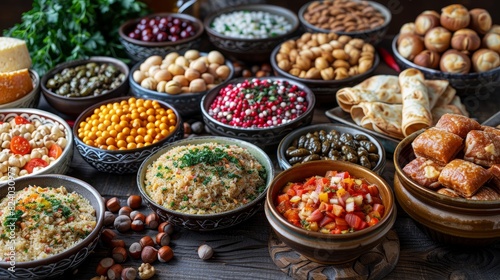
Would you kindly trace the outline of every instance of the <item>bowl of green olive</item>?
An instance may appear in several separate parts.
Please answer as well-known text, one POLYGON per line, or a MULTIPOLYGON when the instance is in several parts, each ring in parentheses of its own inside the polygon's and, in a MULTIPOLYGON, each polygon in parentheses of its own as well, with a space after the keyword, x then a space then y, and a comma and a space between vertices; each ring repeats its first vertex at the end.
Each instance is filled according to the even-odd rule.
POLYGON ((95 104, 111 98, 122 96, 127 94, 129 89, 129 84, 127 79, 130 71, 128 66, 124 63, 116 58, 100 56, 96 56, 86 59, 76 60, 62 63, 58 65, 45 74, 41 80, 41 87, 42 93, 49 105, 59 112, 69 116, 75 118, 86 109, 95 104))
POLYGON ((281 140, 277 150, 277 156, 280 167, 284 170, 296 165, 306 162, 320 160, 329 160, 348 161, 365 167, 381 175, 386 162, 385 150, 381 143, 373 136, 356 129, 339 124, 328 123, 305 126, 290 133, 281 140))

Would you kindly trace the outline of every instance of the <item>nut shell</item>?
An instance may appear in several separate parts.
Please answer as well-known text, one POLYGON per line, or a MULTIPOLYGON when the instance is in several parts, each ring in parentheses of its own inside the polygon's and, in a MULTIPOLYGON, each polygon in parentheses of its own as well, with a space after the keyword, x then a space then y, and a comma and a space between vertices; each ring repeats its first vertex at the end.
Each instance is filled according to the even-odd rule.
POLYGON ((469 73, 471 66, 471 61, 469 57, 465 54, 454 49, 450 49, 443 54, 440 61, 440 70, 444 72, 453 73, 465 74, 469 73))
POLYGON ((435 27, 427 32, 424 39, 424 43, 427 50, 435 51, 441 53, 449 49, 452 35, 450 31, 443 27, 435 27))
POLYGON ((399 39, 398 48, 398 52, 405 58, 413 61, 414 57, 418 54, 424 50, 424 45, 423 41, 420 36, 411 34, 404 34, 399 39))
POLYGON ((475 72, 483 72, 488 71, 492 69, 494 69, 500 66, 500 55, 496 52, 492 50, 488 49, 478 49, 472 56, 472 66, 475 72))
POLYGON ((440 21, 442 26, 451 31, 455 31, 460 29, 465 28, 469 25, 470 21, 470 17, 469 12, 466 7, 460 4, 453 4, 442 8, 441 12, 440 21))
POLYGON ((472 52, 478 49, 480 49, 479 48, 481 44, 481 40, 477 33, 474 30, 465 28, 466 29, 462 29, 455 31, 451 39, 451 44, 452 48, 461 51, 465 51, 472 52))
POLYGON ((413 62, 418 65, 424 67, 429 68, 436 69, 439 67, 440 59, 440 54, 437 52, 429 50, 424 50, 416 56, 413 62))
POLYGON ((470 24, 470 28, 471 28, 480 34, 485 34, 491 29, 492 25, 492 19, 490 14, 487 10, 478 8, 476 8, 469 11, 471 21, 470 24))

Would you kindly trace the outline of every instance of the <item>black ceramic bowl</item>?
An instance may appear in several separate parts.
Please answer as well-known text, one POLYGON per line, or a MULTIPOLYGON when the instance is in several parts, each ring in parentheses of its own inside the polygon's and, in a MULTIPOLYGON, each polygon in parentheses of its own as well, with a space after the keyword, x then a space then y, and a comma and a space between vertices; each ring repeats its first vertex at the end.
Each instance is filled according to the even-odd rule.
POLYGON ((29 69, 29 73, 33 83, 33 90, 22 97, 16 100, 4 104, 0 104, 0 109, 7 108, 34 108, 38 107, 39 100, 40 96, 40 78, 37 72, 33 69, 29 69))
POLYGON ((201 44, 202 35, 204 31, 203 23, 198 19, 188 14, 174 13, 156 13, 143 17, 129 20, 121 25, 118 30, 119 35, 119 39, 129 57, 135 62, 145 59, 150 56, 155 55, 165 56, 167 54, 174 51, 179 52, 190 49, 198 49, 201 44), (146 42, 139 40, 130 38, 128 35, 140 21, 141 19, 146 18, 151 19, 157 17, 166 17, 168 16, 177 18, 191 22, 195 30, 195 35, 185 39, 181 39, 174 42, 169 41, 161 42, 146 42))
POLYGON ((296 14, 289 10, 280 6, 264 4, 251 4, 247 5, 243 5, 228 7, 207 16, 204 20, 205 29, 210 41, 214 46, 225 54, 234 57, 235 59, 250 62, 268 62, 270 54, 275 46, 294 35, 299 26, 299 21, 296 14), (211 26, 214 19, 222 15, 231 13, 238 11, 260 11, 284 17, 292 26, 291 30, 284 34, 279 36, 257 39, 237 38, 224 35, 215 31, 211 26))
POLYGON ((128 94, 129 86, 127 79, 129 72, 129 67, 119 59, 108 57, 97 56, 86 59, 76 60, 59 64, 44 75, 41 81, 41 87, 43 95, 47 101, 53 108, 59 112, 75 118, 82 112, 91 106, 99 102, 112 98, 128 94), (47 87, 47 82, 66 68, 72 68, 77 66, 84 65, 93 62, 99 64, 106 64, 113 65, 123 73, 123 81, 114 89, 103 94, 79 97, 68 97, 57 94, 52 90, 47 87))
MULTIPOLYGON (((170 104, 175 107, 181 116, 189 116, 201 113, 200 112, 200 106, 197 106, 200 102, 203 97, 208 91, 184 93, 178 94, 171 94, 155 91, 157 90, 147 89, 143 87, 138 83, 134 79, 132 75, 130 75, 129 78, 130 87, 132 95, 143 98, 149 98, 154 99, 161 100, 170 104)), ((231 72, 226 80, 223 81, 223 83, 229 80, 233 77, 234 73, 234 68, 232 62, 226 58, 225 63, 229 68, 231 72)), ((144 60, 134 65, 130 72, 133 73, 139 69, 141 64, 144 60)), ((202 52, 201 55, 206 56, 207 54, 202 52)))
POLYGON ((121 101, 130 98, 129 96, 123 96, 98 103, 87 109, 76 119, 73 130, 75 146, 78 151, 84 160, 99 171, 118 174, 133 173, 137 171, 143 160, 168 143, 182 139, 184 135, 184 131, 181 117, 174 107, 162 101, 157 100, 164 108, 173 110, 177 118, 175 129, 167 136, 155 143, 139 148, 123 150, 106 150, 85 144, 78 136, 78 132, 80 125, 85 119, 93 114, 95 109, 103 105, 121 101))
POLYGON ((396 35, 392 42, 392 49, 396 61, 402 70, 409 68, 415 68, 421 71, 427 79, 448 80, 451 86, 457 90, 457 95, 464 97, 477 94, 479 97, 484 96, 489 93, 489 94, 494 95, 494 91, 500 86, 500 67, 484 72, 473 72, 466 74, 452 73, 448 73, 435 69, 428 68, 420 66, 408 60, 399 54, 397 47, 397 41, 400 35, 396 35))
POLYGON ((272 161, 266 153, 258 147, 248 142, 232 138, 213 136, 202 136, 193 138, 185 139, 171 143, 147 157, 137 172, 137 185, 141 194, 145 199, 146 204, 155 212, 157 213, 162 220, 167 221, 176 226, 191 230, 200 231, 212 231, 227 228, 238 224, 252 217, 257 211, 261 210, 265 200, 266 192, 270 184, 274 177, 274 169, 272 161), (162 155, 171 149, 179 146, 203 144, 206 143, 217 143, 223 145, 235 145, 246 149, 255 159, 259 161, 266 171, 266 188, 255 199, 244 205, 229 211, 213 214, 189 214, 183 213, 169 209, 161 205, 149 196, 145 188, 145 177, 148 167, 162 155))
POLYGON ((219 93, 220 90, 230 84, 234 84, 242 82, 250 78, 239 78, 233 79, 210 90, 201 100, 201 108, 203 120, 206 128, 208 128, 212 134, 222 136, 234 138, 250 142, 266 150, 277 147, 282 138, 292 131, 301 127, 309 125, 312 121, 314 113, 314 107, 316 103, 316 98, 310 89, 301 83, 286 78, 275 77, 257 78, 259 79, 279 80, 286 81, 293 85, 296 85, 307 94, 306 99, 308 103, 308 108, 304 113, 293 120, 284 124, 266 128, 246 128, 229 125, 216 120, 208 114, 210 106, 219 93))
POLYGON ((85 261, 85 259, 91 254, 98 243, 103 224, 105 208, 104 201, 99 192, 87 183, 79 179, 68 176, 56 174, 49 174, 47 175, 39 175, 31 177, 23 177, 16 181, 14 185, 11 185, 0 188, 0 197, 6 198, 11 192, 11 186, 16 192, 31 185, 36 185, 42 187, 57 187, 64 186, 70 192, 77 192, 89 201, 96 212, 96 226, 92 231, 84 240, 63 252, 40 260, 23 262, 16 261, 14 271, 8 270, 12 265, 8 262, 0 262, 0 279, 37 279, 60 278, 66 273, 70 273, 85 261))
MULTIPOLYGON (((376 155, 378 155, 379 159, 371 170, 379 174, 381 174, 385 166, 386 161, 385 150, 381 143, 376 138, 369 134, 357 129, 338 124, 328 123, 323 124, 317 124, 304 127, 293 131, 283 138, 278 147, 277 154, 278 162, 283 171, 293 166, 292 165, 289 160, 291 157, 287 156, 287 151, 299 138, 308 134, 317 134, 321 131, 328 133, 333 130, 339 132, 339 134, 348 133, 353 136, 358 135, 365 136, 368 140, 374 144, 377 149, 376 155)), ((321 144, 327 143, 331 143, 330 139, 326 138, 321 144)), ((332 159, 325 156, 322 160, 332 159)), ((331 144, 327 145, 331 147, 331 144)))
POLYGON ((301 83, 307 86, 313 91, 320 106, 332 107, 332 104, 336 104, 336 92, 342 88, 355 86, 371 76, 378 66, 380 61, 379 57, 377 53, 374 54, 373 66, 367 71, 361 74, 338 80, 309 79, 297 77, 278 67, 278 63, 276 57, 280 49, 281 45, 279 45, 272 51, 270 59, 271 65, 274 72, 278 77, 284 77, 301 83))
MULTIPOLYGON (((340 35, 346 35, 350 36, 354 38, 360 38, 369 43, 375 45, 382 41, 389 27, 392 17, 392 15, 388 8, 381 4, 373 1, 362 1, 366 2, 380 12, 384 16, 385 20, 381 26, 371 29, 360 31, 344 32, 346 31, 333 31, 329 29, 325 29, 315 26, 309 22, 304 18, 304 13, 308 8, 314 1, 310 1, 301 7, 298 12, 298 17, 302 26, 306 32, 317 33, 317 32, 326 33, 334 32, 340 35)), ((353 0, 353 2, 362 2, 357 0, 353 0)))

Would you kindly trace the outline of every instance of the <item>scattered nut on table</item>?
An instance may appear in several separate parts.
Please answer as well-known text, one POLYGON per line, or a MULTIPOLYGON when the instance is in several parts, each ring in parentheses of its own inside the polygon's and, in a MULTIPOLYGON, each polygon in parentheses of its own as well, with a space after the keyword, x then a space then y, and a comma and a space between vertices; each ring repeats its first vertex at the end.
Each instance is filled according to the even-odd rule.
POLYGON ((202 244, 204 245, 199 246, 198 250, 198 254, 199 258, 203 260, 207 260, 213 257, 214 251, 212 247, 206 244, 202 244))
POLYGON ((142 263, 138 269, 139 277, 141 279, 148 279, 155 275, 155 269, 151 264, 147 263, 142 263))

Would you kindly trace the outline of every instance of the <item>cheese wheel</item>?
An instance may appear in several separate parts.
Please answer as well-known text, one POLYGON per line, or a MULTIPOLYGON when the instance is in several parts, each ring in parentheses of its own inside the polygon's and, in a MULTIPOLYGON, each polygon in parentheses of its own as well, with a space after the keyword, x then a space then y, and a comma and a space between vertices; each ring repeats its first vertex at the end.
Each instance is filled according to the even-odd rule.
POLYGON ((28 69, 24 69, 20 70, 4 73, 0 73, 0 104, 8 103, 16 100, 24 96, 33 90, 33 83, 30 75, 28 69))
POLYGON ((30 56, 28 49, 24 40, 8 37, 0 37, 0 72, 9 72, 23 69, 30 68, 32 64, 30 56))

